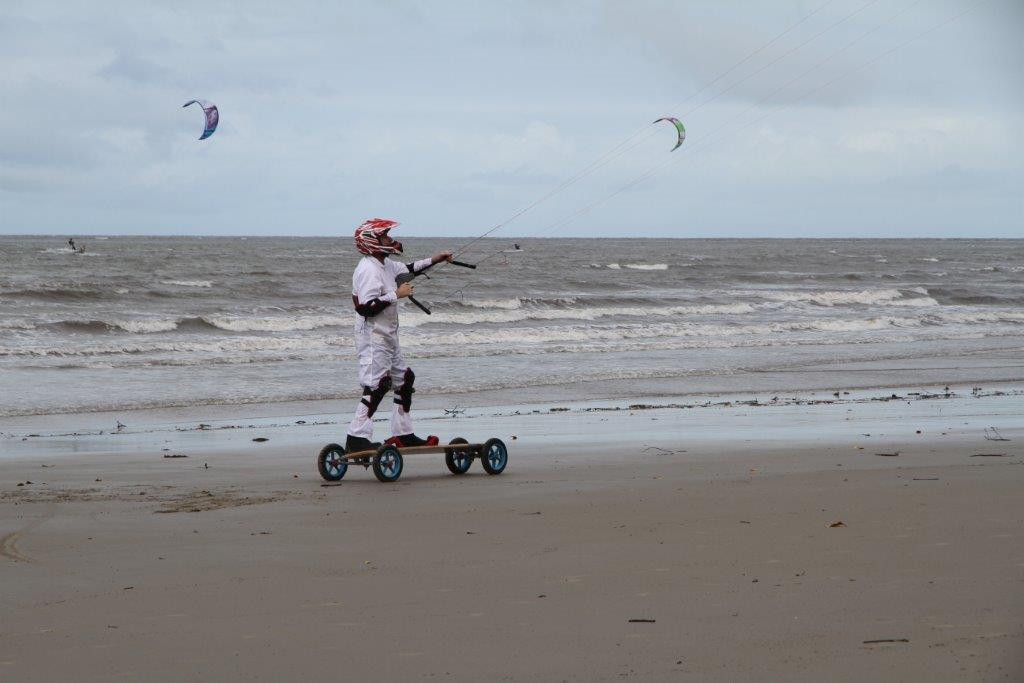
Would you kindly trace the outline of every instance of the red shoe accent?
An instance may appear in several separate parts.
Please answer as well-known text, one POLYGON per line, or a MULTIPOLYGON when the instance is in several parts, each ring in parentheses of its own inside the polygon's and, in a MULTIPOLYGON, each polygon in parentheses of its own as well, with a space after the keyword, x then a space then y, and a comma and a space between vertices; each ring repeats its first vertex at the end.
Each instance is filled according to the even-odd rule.
MULTIPOLYGON (((392 436, 383 443, 390 444, 400 448, 406 447, 398 436, 392 436)), ((439 437, 435 435, 430 435, 425 440, 425 446, 435 446, 439 445, 439 437)))

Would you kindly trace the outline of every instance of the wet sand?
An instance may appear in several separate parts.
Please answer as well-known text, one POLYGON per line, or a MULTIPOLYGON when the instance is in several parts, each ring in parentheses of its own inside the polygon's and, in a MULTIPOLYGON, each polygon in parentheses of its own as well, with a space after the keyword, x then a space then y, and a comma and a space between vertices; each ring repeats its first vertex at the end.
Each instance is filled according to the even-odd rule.
POLYGON ((382 485, 361 468, 351 468, 341 484, 325 486, 314 469, 314 453, 341 430, 297 414, 218 423, 156 423, 118 435, 47 436, 29 437, 8 422, 0 447, 0 674, 5 680, 262 678, 276 680, 313 676, 380 679, 579 680, 1020 680, 1024 672, 1024 401, 1020 394, 971 397, 969 387, 957 387, 949 399, 879 392, 835 398, 826 393, 760 406, 720 397, 682 407, 629 409, 628 405, 522 406, 471 410, 462 418, 424 421, 443 436, 502 437, 510 448, 507 472, 487 477, 476 463, 465 477, 448 475, 440 456, 409 457, 401 481, 382 485), (992 425, 1009 441, 986 441, 984 429, 992 425))

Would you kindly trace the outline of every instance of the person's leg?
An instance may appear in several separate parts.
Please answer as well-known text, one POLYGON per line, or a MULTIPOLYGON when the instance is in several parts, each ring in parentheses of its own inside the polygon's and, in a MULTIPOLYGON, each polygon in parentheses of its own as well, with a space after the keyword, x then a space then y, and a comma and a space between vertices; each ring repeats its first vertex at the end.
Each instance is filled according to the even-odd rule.
POLYGON ((394 387, 394 401, 392 409, 391 422, 392 436, 405 436, 413 433, 411 413, 412 395, 414 391, 414 386, 415 375, 405 362, 400 349, 393 358, 390 370, 390 378, 394 387))
POLYGON ((391 377, 394 387, 394 404, 392 410, 391 425, 393 438, 405 446, 437 445, 439 439, 435 436, 429 436, 425 439, 417 437, 413 431, 411 409, 414 390, 415 374, 405 362, 399 350, 393 359, 391 369, 391 377))
POLYGON ((373 434, 372 418, 378 407, 393 385, 390 373, 390 358, 378 347, 368 343, 358 347, 359 365, 359 380, 363 390, 363 395, 357 406, 356 413, 347 430, 348 436, 369 441, 373 434))

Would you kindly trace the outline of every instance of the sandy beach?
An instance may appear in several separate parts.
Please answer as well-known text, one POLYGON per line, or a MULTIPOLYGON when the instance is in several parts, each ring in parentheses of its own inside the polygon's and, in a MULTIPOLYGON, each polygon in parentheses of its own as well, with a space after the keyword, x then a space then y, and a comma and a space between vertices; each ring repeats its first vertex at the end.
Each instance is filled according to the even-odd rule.
POLYGON ((425 424, 443 436, 502 437, 510 447, 510 465, 501 476, 487 476, 476 463, 464 477, 450 476, 439 456, 409 456, 401 481, 387 486, 357 466, 336 486, 319 479, 313 455, 340 430, 327 415, 288 414, 246 405, 250 415, 202 423, 148 414, 149 424, 98 434, 104 416, 64 416, 60 425, 86 425, 74 435, 47 430, 44 418, 11 418, 4 423, 0 464, 0 669, 7 680, 102 679, 293 679, 312 676, 382 679, 523 680, 1019 680, 1024 674, 1024 497, 1024 423, 1020 387, 945 388, 806 393, 792 396, 712 396, 640 405, 608 401, 536 406, 477 406, 456 419, 425 410, 425 424), (1005 441, 987 440, 985 428, 994 426, 1005 441))
POLYGON ((43 0, 4 3, 0 17, 0 66, 5 96, 0 129, 0 683, 132 681, 655 681, 811 683, 1024 683, 1024 99, 1021 88, 1023 0, 740 2, 122 2, 113 7, 43 0))

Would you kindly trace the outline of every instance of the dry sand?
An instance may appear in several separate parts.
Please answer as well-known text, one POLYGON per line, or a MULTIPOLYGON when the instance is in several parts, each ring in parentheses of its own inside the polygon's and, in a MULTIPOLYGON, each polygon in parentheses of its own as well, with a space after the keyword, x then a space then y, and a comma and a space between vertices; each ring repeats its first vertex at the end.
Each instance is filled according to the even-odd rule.
POLYGON ((477 411, 478 418, 432 423, 433 431, 505 438, 511 455, 507 473, 491 478, 475 465, 465 477, 449 476, 439 456, 410 457, 399 483, 382 485, 361 468, 351 468, 341 485, 323 486, 312 457, 338 426, 259 427, 206 433, 163 431, 117 437, 27 439, 7 436, 0 446, 0 680, 235 679, 290 680, 314 676, 353 680, 616 680, 953 681, 1024 680, 1024 421, 1021 396, 758 407, 738 406, 529 414, 477 411), (982 429, 995 424, 1010 442, 985 441, 982 429))

